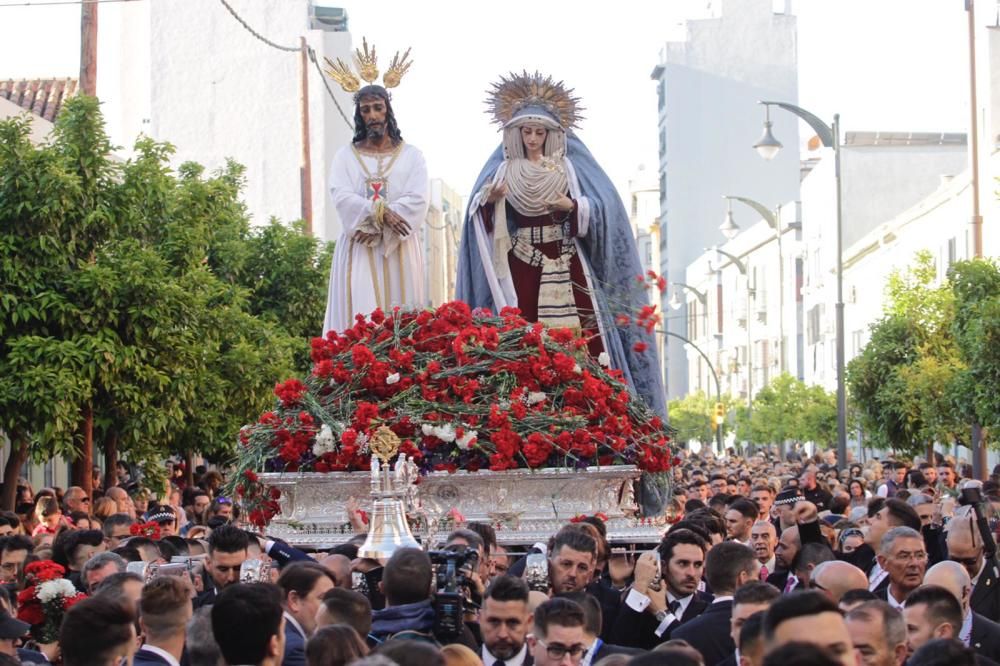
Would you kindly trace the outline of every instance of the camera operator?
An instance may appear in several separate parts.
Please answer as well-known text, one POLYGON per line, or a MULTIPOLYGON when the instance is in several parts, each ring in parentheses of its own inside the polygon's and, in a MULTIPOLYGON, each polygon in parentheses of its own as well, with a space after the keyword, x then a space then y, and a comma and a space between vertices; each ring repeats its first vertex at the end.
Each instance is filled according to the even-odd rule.
POLYGON ((436 620, 431 589, 435 578, 430 556, 418 548, 402 548, 395 551, 384 567, 380 588, 385 597, 386 608, 373 611, 372 636, 380 642, 396 639, 404 639, 428 642, 438 645, 450 643, 460 643, 477 652, 478 647, 470 630, 458 619, 459 632, 457 636, 444 636, 434 632, 436 620))
POLYGON ((485 584, 489 577, 489 561, 485 542, 477 532, 466 529, 457 529, 447 537, 445 550, 461 553, 465 553, 470 550, 475 553, 469 556, 465 570, 461 572, 461 580, 465 584, 461 591, 468 603, 463 604, 465 611, 464 620, 478 644, 482 642, 480 629, 475 610, 481 607, 485 591, 485 584))

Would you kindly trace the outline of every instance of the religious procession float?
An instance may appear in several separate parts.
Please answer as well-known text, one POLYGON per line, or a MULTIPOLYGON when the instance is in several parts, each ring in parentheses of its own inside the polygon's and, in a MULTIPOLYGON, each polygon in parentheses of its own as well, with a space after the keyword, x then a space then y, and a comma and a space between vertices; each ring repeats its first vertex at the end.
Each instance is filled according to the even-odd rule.
POLYGON ((642 270, 628 216, 613 184, 573 130, 580 118, 578 100, 562 83, 537 73, 503 76, 490 92, 488 107, 503 140, 485 164, 473 190, 458 258, 455 300, 433 310, 423 309, 419 229, 426 215, 426 168, 419 152, 401 139, 387 88, 395 88, 409 67, 408 52, 393 59, 379 87, 376 53, 365 40, 355 56, 356 71, 338 59, 327 73, 355 98, 355 139, 336 156, 330 181, 331 195, 344 227, 333 261, 324 336, 312 340, 312 374, 278 384, 274 408, 242 430, 234 488, 250 522, 292 543, 329 547, 354 535, 345 510, 358 501, 371 516, 371 531, 412 539, 411 531, 429 542, 464 521, 489 522, 503 544, 543 541, 568 520, 601 514, 613 541, 656 540, 662 528, 672 454, 653 333, 659 319, 648 292, 666 287, 664 279, 642 270))
POLYGON ((529 543, 546 538, 566 522, 583 515, 603 514, 613 541, 642 541, 662 532, 661 497, 648 497, 646 516, 637 501, 660 491, 672 460, 669 430, 651 410, 630 392, 619 371, 608 368, 606 357, 593 358, 586 349, 587 339, 570 331, 526 322, 514 309, 499 314, 473 313, 464 302, 450 302, 433 311, 374 313, 345 331, 312 340, 313 371, 306 380, 292 379, 275 386, 276 406, 241 431, 235 489, 250 522, 292 543, 323 547, 345 542, 355 534, 346 517, 346 506, 353 497, 371 514, 371 501, 382 493, 397 494, 404 503, 414 535, 436 538, 464 519, 492 523, 502 543, 529 543))

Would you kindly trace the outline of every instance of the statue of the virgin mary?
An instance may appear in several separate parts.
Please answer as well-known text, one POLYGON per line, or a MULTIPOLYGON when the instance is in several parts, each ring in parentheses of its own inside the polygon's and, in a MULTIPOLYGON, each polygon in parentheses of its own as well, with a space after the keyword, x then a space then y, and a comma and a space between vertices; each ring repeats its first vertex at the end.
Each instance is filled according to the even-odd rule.
POLYGON ((648 302, 648 295, 634 278, 643 274, 628 216, 615 187, 573 130, 578 120, 578 100, 562 84, 542 75, 526 73, 504 77, 492 87, 489 103, 495 121, 502 127, 503 141, 487 161, 476 182, 465 219, 458 266, 457 297, 472 306, 497 311, 507 306, 519 308, 526 319, 582 331, 590 340, 589 349, 596 357, 606 353, 610 366, 621 370, 630 386, 657 414, 665 415, 666 407, 656 348, 651 335, 635 324, 620 325, 619 314, 632 320, 648 302))

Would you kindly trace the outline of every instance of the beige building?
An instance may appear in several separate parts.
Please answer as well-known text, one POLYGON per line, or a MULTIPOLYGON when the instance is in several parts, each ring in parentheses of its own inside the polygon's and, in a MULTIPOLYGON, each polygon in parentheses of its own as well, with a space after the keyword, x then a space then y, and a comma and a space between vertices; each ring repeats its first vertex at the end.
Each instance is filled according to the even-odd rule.
POLYGON ((425 275, 425 291, 428 305, 434 307, 454 299, 458 251, 464 214, 463 197, 440 179, 430 179, 430 203, 424 231, 425 275))

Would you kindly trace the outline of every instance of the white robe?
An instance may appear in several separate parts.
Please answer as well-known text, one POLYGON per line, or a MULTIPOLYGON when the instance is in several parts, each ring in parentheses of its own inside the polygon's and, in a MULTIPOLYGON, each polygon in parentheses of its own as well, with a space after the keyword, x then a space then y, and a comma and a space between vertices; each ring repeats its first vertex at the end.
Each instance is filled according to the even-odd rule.
MULTIPOLYGON (((337 241, 330 274, 327 308, 324 321, 323 334, 331 330, 342 331, 354 324, 355 315, 359 313, 367 315, 379 307, 388 313, 396 306, 412 309, 425 306, 422 246, 422 229, 428 210, 428 180, 426 164, 421 151, 406 143, 387 175, 387 206, 410 224, 410 233, 402 239, 386 227, 383 231, 383 239, 371 248, 351 240, 354 233, 372 213, 374 204, 366 195, 366 175, 350 145, 339 150, 332 161, 328 183, 332 199, 342 225, 342 233, 337 241), (388 276, 388 303, 384 303, 388 276)), ((373 176, 377 174, 376 157, 362 153, 361 158, 373 176)), ((389 165, 392 156, 382 158, 385 165, 389 165)))

